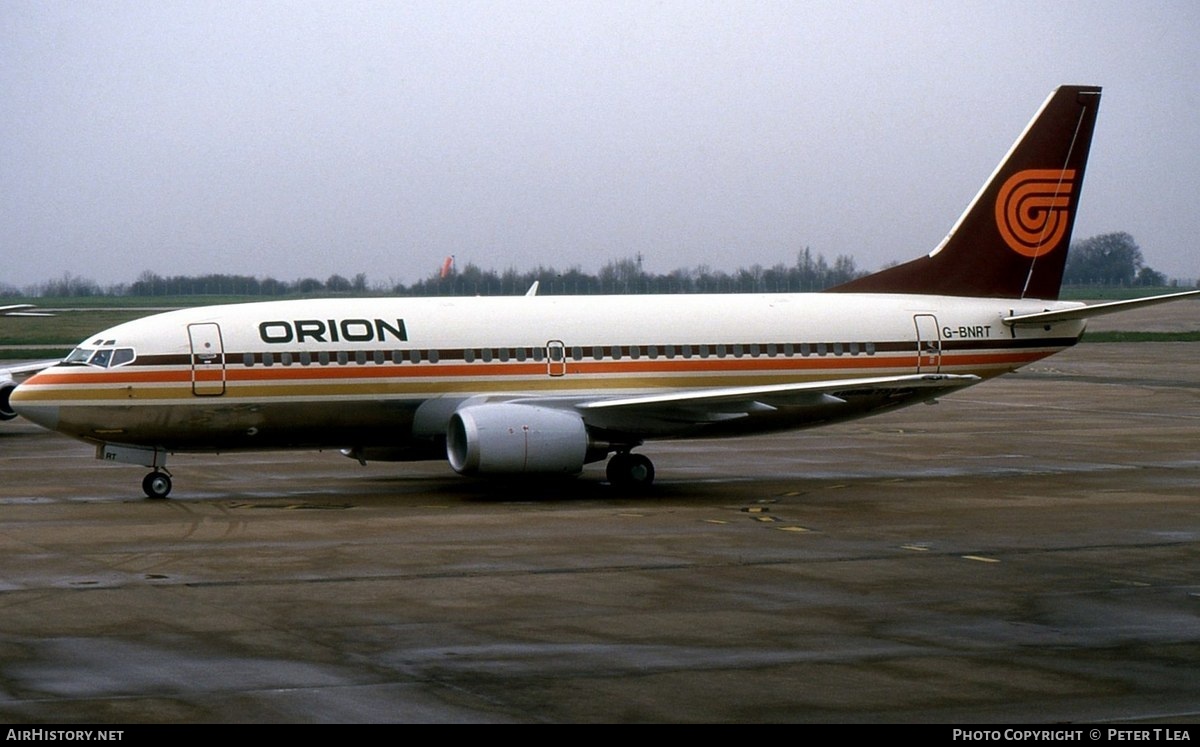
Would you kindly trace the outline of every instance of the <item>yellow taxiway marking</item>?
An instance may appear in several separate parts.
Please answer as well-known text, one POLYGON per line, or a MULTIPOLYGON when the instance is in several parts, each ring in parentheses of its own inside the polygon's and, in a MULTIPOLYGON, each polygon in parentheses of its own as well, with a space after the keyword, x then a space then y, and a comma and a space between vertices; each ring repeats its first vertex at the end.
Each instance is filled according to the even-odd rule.
POLYGON ((969 555, 961 556, 963 559, 987 563, 998 563, 1001 561, 999 559, 984 557, 985 556, 969 555))

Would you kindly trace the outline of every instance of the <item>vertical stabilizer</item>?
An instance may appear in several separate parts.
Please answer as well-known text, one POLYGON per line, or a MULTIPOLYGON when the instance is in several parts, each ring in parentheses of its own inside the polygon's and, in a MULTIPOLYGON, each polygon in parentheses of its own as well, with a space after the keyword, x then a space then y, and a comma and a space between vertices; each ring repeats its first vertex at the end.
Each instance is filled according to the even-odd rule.
POLYGON ((1063 86, 1053 92, 941 244, 931 254, 830 289, 834 292, 910 293, 962 296, 1057 299, 1065 265, 1102 89, 1092 86, 1063 86))

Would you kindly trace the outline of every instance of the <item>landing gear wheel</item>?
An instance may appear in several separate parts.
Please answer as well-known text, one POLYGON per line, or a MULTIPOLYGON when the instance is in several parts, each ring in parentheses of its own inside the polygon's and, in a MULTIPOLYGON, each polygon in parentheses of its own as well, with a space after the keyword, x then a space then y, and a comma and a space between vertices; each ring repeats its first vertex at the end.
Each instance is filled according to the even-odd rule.
POLYGON ((155 471, 146 475, 142 482, 142 487, 147 497, 151 499, 165 499, 171 491, 172 485, 172 481, 170 476, 163 472, 155 471))
POLYGON ((654 480, 655 472, 651 460, 643 455, 624 452, 615 454, 607 464, 606 473, 609 483, 615 487, 641 489, 648 488, 654 480))

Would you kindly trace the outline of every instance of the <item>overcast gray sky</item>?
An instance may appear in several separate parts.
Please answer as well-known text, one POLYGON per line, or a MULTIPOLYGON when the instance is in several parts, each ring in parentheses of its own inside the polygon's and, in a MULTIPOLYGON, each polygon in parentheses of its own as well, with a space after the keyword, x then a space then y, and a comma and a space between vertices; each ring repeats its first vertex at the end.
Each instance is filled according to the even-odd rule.
POLYGON ((578 266, 588 272, 640 252, 651 272, 704 265, 727 270, 751 264, 791 263, 805 245, 831 259, 849 253, 864 270, 917 256, 938 243, 1049 92, 1062 83, 1102 85, 1104 94, 1074 238, 1120 230, 1134 235, 1149 265, 1178 279, 1200 277, 1200 2, 616 2, 188 2, 7 0, 0 4, 0 283, 21 287, 69 273, 105 284, 133 281, 145 269, 164 275, 223 272, 293 279, 365 272, 371 283, 411 282, 434 273, 446 255, 494 269, 578 266))

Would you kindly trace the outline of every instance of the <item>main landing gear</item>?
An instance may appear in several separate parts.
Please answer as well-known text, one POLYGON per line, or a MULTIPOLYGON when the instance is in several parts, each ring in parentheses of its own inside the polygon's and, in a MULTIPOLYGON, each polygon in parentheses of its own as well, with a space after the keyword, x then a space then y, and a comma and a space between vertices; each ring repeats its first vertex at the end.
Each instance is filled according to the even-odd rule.
POLYGON ((642 454, 634 454, 626 451, 616 453, 609 461, 606 468, 606 475, 610 484, 615 487, 625 489, 644 489, 649 487, 654 480, 655 472, 651 460, 642 454))
POLYGON ((147 497, 151 499, 165 499, 171 491, 172 485, 172 481, 170 476, 166 471, 155 470, 146 475, 142 482, 142 487, 147 497))

